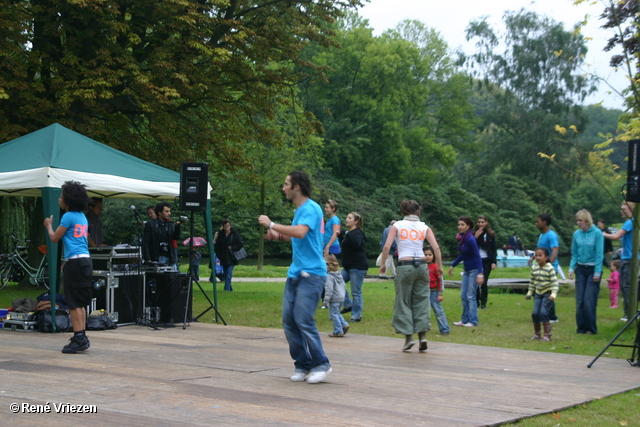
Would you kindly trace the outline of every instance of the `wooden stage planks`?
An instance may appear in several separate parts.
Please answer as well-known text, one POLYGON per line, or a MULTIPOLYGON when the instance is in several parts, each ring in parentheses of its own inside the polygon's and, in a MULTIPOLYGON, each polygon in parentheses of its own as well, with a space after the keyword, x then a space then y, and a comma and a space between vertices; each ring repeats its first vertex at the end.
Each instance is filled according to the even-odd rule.
POLYGON ((65 355, 59 351, 71 335, 0 331, 0 425, 43 422, 53 426, 74 423, 94 425, 197 425, 262 426, 325 425, 382 426, 394 425, 471 426, 491 425, 564 408, 640 386, 640 369, 629 366, 625 360, 600 358, 591 369, 585 368, 591 357, 434 342, 430 341, 427 353, 401 353, 401 339, 348 334, 344 339, 331 339, 322 334, 325 350, 333 365, 333 372, 326 383, 314 385, 289 381, 293 366, 282 330, 192 323, 185 331, 181 327, 156 331, 138 326, 129 326, 110 331, 89 332, 91 347, 85 354, 65 355), (10 414, 9 405, 15 403, 42 404, 47 402, 96 405, 98 414, 10 414))

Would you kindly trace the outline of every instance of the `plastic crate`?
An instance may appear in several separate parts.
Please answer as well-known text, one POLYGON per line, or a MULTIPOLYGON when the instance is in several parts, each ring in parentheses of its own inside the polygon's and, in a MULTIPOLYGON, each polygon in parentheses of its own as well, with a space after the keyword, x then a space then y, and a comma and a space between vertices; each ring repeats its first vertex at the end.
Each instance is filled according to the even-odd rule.
POLYGON ((0 309, 0 328, 2 328, 3 321, 6 319, 6 316, 8 312, 8 309, 0 309))

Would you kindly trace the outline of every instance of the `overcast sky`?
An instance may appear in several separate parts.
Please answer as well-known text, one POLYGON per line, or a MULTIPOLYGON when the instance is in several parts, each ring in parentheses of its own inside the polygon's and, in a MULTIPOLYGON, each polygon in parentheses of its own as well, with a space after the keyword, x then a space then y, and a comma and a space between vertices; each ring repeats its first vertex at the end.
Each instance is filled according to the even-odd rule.
MULTIPOLYGON (((602 23, 596 18, 603 12, 603 6, 599 3, 592 5, 573 6, 570 0, 493 0, 489 1, 473 0, 456 0, 451 2, 428 0, 372 0, 358 12, 367 20, 377 36, 388 28, 393 28, 399 22, 405 19, 417 19, 440 32, 451 48, 462 47, 465 52, 473 52, 473 45, 465 42, 464 31, 470 21, 485 16, 489 16, 489 22, 495 25, 501 24, 504 11, 509 10, 516 11, 524 8, 564 23, 567 30, 572 29, 574 24, 582 20, 589 14, 589 24, 583 32, 585 36, 592 38, 588 43, 589 52, 585 61, 590 64, 590 71, 608 80, 611 85, 620 90, 627 86, 627 80, 623 72, 615 72, 608 65, 611 53, 601 51, 612 33, 598 28, 602 23)), ((604 106, 610 108, 622 108, 622 99, 613 93, 609 94, 610 88, 601 83, 599 92, 587 99, 587 103, 603 102, 604 106)))

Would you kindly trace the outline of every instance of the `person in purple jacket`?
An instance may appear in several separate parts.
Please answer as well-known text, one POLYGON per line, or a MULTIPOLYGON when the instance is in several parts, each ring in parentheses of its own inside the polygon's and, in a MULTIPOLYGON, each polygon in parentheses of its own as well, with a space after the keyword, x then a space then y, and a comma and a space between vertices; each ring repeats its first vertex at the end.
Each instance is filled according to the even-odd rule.
POLYGON ((473 236, 473 222, 468 216, 463 216, 458 219, 458 234, 455 238, 459 241, 458 247, 460 254, 453 262, 449 269, 449 275, 452 276, 454 267, 462 261, 464 268, 461 287, 461 297, 463 310, 461 321, 453 323, 457 326, 474 327, 479 323, 476 297, 478 286, 484 282, 483 266, 476 239, 473 236))

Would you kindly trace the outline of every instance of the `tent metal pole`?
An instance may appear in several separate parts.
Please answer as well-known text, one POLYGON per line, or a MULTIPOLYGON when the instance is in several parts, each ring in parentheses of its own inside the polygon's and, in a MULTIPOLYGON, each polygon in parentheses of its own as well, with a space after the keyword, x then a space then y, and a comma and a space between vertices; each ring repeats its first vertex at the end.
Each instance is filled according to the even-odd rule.
MULTIPOLYGON (((213 239, 211 209, 211 199, 207 197, 205 215, 205 226, 207 235, 207 239, 210 257, 211 271, 212 269, 211 278, 211 282, 213 290, 213 295, 214 303, 215 307, 218 307, 217 282, 216 281, 214 255, 215 251, 214 250, 213 239)), ((215 318, 215 322, 218 323, 219 321, 219 316, 216 310, 215 318)))
MULTIPOLYGON (((59 258, 59 243, 53 243, 47 236, 46 240, 49 275, 49 284, 51 299, 51 307, 52 329, 53 333, 57 332, 56 319, 56 296, 58 293, 60 272, 58 264, 59 258)), ((61 188, 49 187, 40 188, 43 200, 43 209, 45 217, 53 216, 52 228, 56 230, 60 221, 60 208, 58 203, 58 199, 61 194, 61 188)))

